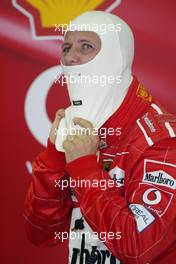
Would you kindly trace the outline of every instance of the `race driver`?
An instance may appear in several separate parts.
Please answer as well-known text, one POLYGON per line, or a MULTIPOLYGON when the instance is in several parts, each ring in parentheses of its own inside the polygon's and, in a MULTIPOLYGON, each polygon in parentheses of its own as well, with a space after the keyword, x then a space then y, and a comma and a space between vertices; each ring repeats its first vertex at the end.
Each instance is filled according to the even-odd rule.
POLYGON ((50 133, 46 150, 39 154, 33 164, 33 174, 30 186, 26 195, 24 212, 26 229, 29 240, 37 246, 51 246, 62 242, 65 234, 68 234, 69 242, 69 264, 88 264, 92 263, 107 264, 113 263, 142 264, 162 264, 173 263, 176 252, 176 118, 162 107, 131 73, 131 67, 134 55, 134 41, 133 34, 130 28, 123 20, 116 16, 108 13, 97 11, 91 11, 83 14, 73 20, 71 25, 65 35, 62 48, 61 63, 65 76, 79 76, 89 75, 91 80, 94 76, 120 76, 120 83, 118 78, 113 78, 104 85, 99 82, 77 82, 71 83, 67 77, 67 86, 71 104, 67 109, 58 109, 50 133), (62 130, 71 128, 82 128, 93 133, 62 135, 62 130), (89 182, 89 186, 78 184, 82 181, 89 182), (88 29, 82 30, 81 25, 89 25, 88 29), (100 133, 102 128, 107 132, 105 136, 100 133), (101 25, 106 25, 106 32, 102 31, 101 25), (94 127, 98 129, 98 134, 94 133, 94 127), (70 182, 63 187, 62 182, 70 182), (101 182, 107 183, 103 189, 101 182), (70 185, 71 181, 77 184, 70 185))

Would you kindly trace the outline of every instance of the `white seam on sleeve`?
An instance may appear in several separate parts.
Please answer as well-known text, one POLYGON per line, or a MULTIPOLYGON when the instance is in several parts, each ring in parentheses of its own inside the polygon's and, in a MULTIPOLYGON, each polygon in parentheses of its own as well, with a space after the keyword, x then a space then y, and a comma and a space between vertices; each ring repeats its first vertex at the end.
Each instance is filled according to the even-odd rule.
POLYGON ((139 120, 141 119, 137 119, 136 121, 139 127, 144 135, 145 138, 149 146, 152 146, 154 144, 152 140, 147 134, 147 133, 142 125, 139 120))

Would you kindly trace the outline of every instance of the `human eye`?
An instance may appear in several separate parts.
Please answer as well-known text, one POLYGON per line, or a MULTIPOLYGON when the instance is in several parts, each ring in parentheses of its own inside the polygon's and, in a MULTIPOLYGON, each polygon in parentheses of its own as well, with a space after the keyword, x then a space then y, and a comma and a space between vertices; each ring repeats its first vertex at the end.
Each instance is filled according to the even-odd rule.
POLYGON ((94 48, 93 45, 92 45, 89 43, 83 43, 82 45, 82 49, 85 50, 90 50, 94 48))
POLYGON ((62 48, 62 52, 64 55, 68 53, 70 49, 70 46, 65 46, 62 48))

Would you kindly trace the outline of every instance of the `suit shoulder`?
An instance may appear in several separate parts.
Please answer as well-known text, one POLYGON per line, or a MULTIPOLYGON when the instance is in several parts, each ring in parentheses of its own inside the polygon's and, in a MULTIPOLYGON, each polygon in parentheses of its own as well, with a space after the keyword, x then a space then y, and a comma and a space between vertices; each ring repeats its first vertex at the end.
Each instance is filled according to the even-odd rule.
POLYGON ((141 115, 136 121, 132 129, 129 133, 128 138, 128 145, 139 150, 141 153, 152 146, 161 141, 163 141, 171 138, 176 139, 176 116, 170 113, 163 107, 158 103, 151 103, 146 112, 141 115))

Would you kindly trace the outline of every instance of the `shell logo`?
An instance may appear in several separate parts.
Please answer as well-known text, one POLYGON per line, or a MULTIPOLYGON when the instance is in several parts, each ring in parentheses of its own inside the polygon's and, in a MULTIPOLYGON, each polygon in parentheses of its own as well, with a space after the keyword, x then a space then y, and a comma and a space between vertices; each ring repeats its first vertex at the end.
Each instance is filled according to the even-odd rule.
POLYGON ((32 35, 34 39, 54 39, 58 40, 63 38, 62 33, 57 31, 57 34, 54 29, 56 25, 61 25, 68 24, 74 18, 84 12, 92 10, 100 10, 104 11, 109 12, 113 11, 121 2, 121 0, 75 0, 77 1, 69 0, 68 1, 62 0, 53 0, 55 1, 48 0, 42 1, 44 0, 12 0, 12 3, 15 8, 29 18, 32 35))

